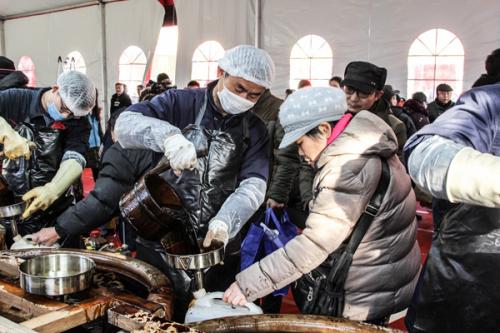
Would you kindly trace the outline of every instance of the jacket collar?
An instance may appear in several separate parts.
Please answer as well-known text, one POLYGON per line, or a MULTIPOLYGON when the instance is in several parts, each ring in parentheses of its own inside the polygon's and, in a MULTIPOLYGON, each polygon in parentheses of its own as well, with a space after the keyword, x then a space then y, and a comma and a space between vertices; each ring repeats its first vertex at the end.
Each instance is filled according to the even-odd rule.
POLYGON ((391 128, 379 117, 371 112, 367 111, 359 111, 355 116, 339 137, 322 152, 316 163, 316 168, 321 168, 330 161, 332 157, 343 155, 378 155, 384 157, 389 157, 397 153, 398 146, 397 139, 391 128))
POLYGON ((372 106, 369 111, 370 111, 376 115, 381 118, 387 123, 389 123, 389 114, 391 113, 390 108, 390 104, 382 98, 379 99, 379 100, 375 102, 372 106))
POLYGON ((447 103, 445 104, 441 103, 436 97, 435 102, 436 104, 441 107, 446 109, 451 107, 452 105, 453 107, 453 102, 451 100, 447 103))

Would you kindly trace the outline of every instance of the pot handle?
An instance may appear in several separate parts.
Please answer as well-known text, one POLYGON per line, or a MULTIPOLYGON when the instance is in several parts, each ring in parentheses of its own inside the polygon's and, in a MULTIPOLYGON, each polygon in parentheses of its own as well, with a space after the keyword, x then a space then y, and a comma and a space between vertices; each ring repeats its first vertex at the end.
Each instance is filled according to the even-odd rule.
POLYGON ((169 159, 167 157, 163 156, 156 166, 149 171, 148 174, 159 174, 169 169, 170 167, 169 159))
MULTIPOLYGON (((224 293, 222 292, 212 292, 207 294, 203 297, 197 300, 197 302, 202 302, 198 304, 202 306, 207 306, 211 305, 211 300, 214 299, 218 299, 222 300, 223 298, 224 293), (206 299, 207 303, 203 302, 206 299)), ((255 304, 251 302, 248 302, 244 305, 240 307, 246 307, 251 313, 252 314, 262 314, 263 312, 261 308, 255 304)))

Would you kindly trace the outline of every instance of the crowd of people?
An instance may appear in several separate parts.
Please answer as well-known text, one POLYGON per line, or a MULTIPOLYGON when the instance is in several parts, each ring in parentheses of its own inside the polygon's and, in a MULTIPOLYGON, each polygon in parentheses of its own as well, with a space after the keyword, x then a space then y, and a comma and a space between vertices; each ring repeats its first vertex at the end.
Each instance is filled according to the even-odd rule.
POLYGON ((225 245, 224 264, 209 269, 206 274, 206 291, 224 291, 224 301, 239 306, 262 299, 262 306, 267 313, 279 312, 281 297, 270 294, 290 284, 297 304, 303 313, 330 315, 387 326, 390 315, 409 308, 406 323, 409 332, 494 332, 500 327, 500 294, 496 286, 500 273, 499 229, 500 225, 500 116, 500 48, 486 57, 486 73, 454 103, 450 84, 437 84, 435 100, 428 104, 424 92, 416 92, 407 101, 386 81, 387 69, 365 61, 353 61, 346 66, 343 77, 333 76, 328 87, 314 87, 309 80, 301 80, 296 91, 287 88, 285 101, 271 94, 275 69, 269 53, 247 44, 229 49, 218 62, 219 78, 204 87, 192 80, 185 89, 178 89, 164 72, 156 80, 137 87, 139 102, 133 104, 124 84, 117 81, 110 105, 110 116, 103 134, 99 123, 104 122, 93 82, 81 72, 69 71, 60 75, 52 88, 26 88, 27 80, 6 57, 0 57, 0 141, 3 147, 2 176, 17 199, 26 202, 21 234, 31 234, 34 244, 80 247, 80 238, 120 214, 120 200, 142 176, 166 159, 170 167, 162 175, 182 202, 177 223, 154 240, 137 233, 122 219, 122 226, 134 236, 121 239, 132 247, 136 257, 161 269, 172 281, 175 294, 174 319, 181 321, 192 297, 191 275, 167 266, 160 238, 192 231, 205 248, 217 243, 225 245), (240 245, 250 223, 258 224, 268 207, 279 213, 286 210, 301 232, 283 246, 240 271, 240 245), (417 200, 432 207, 435 227, 433 245, 423 267, 417 239, 417 200), (93 168, 95 188, 83 199, 75 192, 84 167, 93 168))

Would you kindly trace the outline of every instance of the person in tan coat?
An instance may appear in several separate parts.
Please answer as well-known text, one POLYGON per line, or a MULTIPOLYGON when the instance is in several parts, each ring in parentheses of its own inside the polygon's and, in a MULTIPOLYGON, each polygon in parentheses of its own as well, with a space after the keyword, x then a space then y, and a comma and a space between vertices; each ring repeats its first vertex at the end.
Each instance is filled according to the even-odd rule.
POLYGON ((347 109, 344 91, 337 88, 319 87, 302 89, 293 94, 283 103, 279 116, 285 132, 280 148, 297 142, 302 157, 316 169, 313 187, 313 198, 309 205, 310 211, 304 231, 284 246, 238 274, 234 283, 225 291, 224 300, 235 305, 242 305, 264 296, 295 281, 317 267, 348 238, 375 191, 381 174, 382 159, 387 159, 390 171, 390 182, 379 211, 368 229, 354 255, 345 285, 345 302, 343 317, 351 319, 375 322, 387 321, 389 315, 401 311, 409 305, 417 280, 420 267, 420 253, 416 238, 417 224, 415 219, 416 203, 409 177, 396 155, 398 144, 395 134, 383 120, 369 111, 361 111, 355 114, 345 113, 347 109))

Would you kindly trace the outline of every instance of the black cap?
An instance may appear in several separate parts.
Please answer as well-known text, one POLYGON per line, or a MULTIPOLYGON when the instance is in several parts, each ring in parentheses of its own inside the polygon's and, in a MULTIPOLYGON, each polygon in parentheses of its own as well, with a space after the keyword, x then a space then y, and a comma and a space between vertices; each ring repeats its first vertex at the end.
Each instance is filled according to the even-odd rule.
POLYGON ((14 65, 13 61, 8 58, 4 56, 0 56, 0 69, 15 70, 15 65, 14 65))
POLYGON ((159 73, 157 76, 157 82, 160 83, 164 81, 165 80, 169 80, 169 76, 165 73, 159 73))
POLYGON ((411 100, 412 99, 422 103, 426 103, 427 102, 427 98, 425 94, 422 92, 415 92, 412 96, 411 100))
POLYGON ((384 93, 383 96, 385 98, 388 100, 389 100, 394 96, 399 94, 401 92, 398 90, 394 90, 392 86, 393 85, 385 85, 383 88, 384 93))
POLYGON ((443 84, 439 84, 436 88, 436 91, 440 91, 447 92, 453 91, 453 88, 449 85, 445 83, 441 83, 443 84))
POLYGON ((493 76, 498 76, 500 73, 500 49, 495 49, 487 58, 485 64, 485 68, 488 75, 493 76))
POLYGON ((344 80, 342 81, 342 85, 346 85, 364 93, 370 93, 376 90, 383 90, 387 75, 387 71, 386 69, 367 62, 357 61, 348 64, 345 70, 344 76, 344 80))

